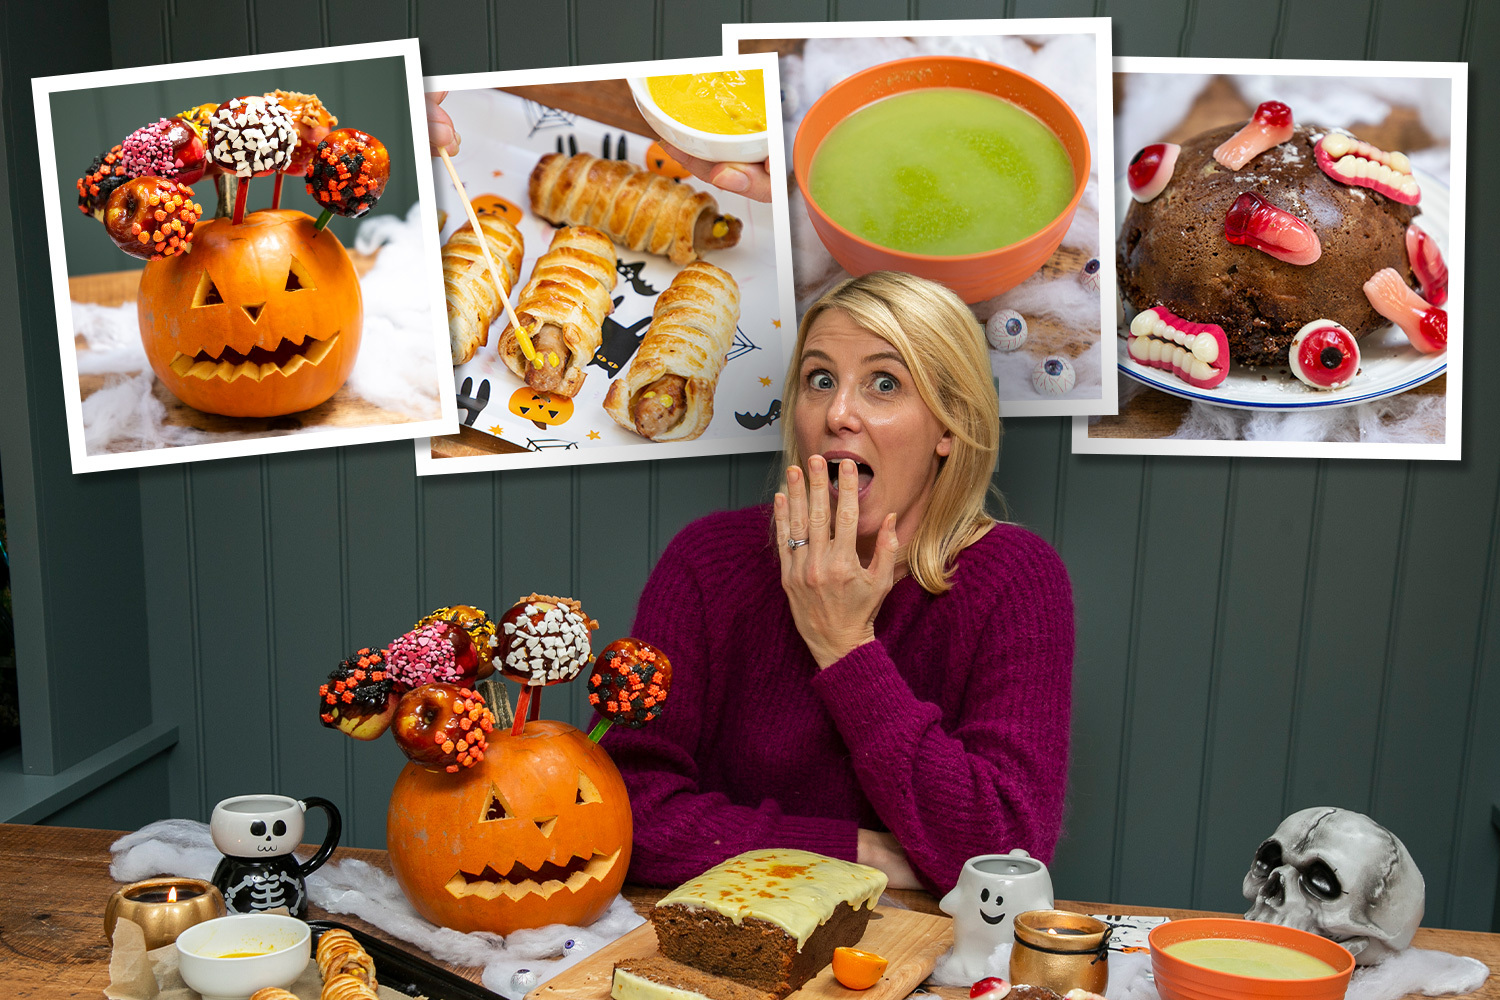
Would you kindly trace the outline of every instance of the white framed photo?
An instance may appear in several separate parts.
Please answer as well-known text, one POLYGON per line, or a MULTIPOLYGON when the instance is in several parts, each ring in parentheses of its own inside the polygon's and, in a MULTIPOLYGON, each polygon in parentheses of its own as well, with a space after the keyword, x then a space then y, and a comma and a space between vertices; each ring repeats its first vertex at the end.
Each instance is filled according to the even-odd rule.
POLYGON ((424 437, 454 429, 458 411, 447 384, 444 307, 417 40, 408 39, 41 78, 32 80, 72 467, 79 473, 424 437))

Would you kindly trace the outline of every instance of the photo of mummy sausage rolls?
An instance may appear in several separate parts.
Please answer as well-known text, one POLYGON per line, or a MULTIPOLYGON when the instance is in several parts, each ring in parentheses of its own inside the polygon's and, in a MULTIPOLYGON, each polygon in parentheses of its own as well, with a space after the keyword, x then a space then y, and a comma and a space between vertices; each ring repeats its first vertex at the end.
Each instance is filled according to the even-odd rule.
POLYGON ((558 229, 547 252, 538 259, 529 281, 522 290, 516 308, 517 317, 527 330, 520 336, 514 326, 507 326, 498 344, 502 362, 533 389, 573 397, 586 379, 584 369, 602 342, 602 321, 614 307, 611 295, 617 280, 615 248, 609 237, 596 229, 580 226, 558 229))
POLYGON ((483 214, 478 217, 492 256, 501 273, 502 287, 496 288, 473 224, 467 222, 453 233, 441 250, 452 360, 456 366, 473 358, 479 347, 487 344, 489 327, 502 311, 502 302, 515 286, 524 254, 524 242, 521 233, 511 222, 495 214, 483 214))
POLYGON ((533 213, 555 224, 586 225, 600 229, 627 249, 667 256, 675 265, 684 265, 709 250, 736 246, 743 226, 739 219, 721 214, 715 198, 688 185, 643 170, 625 162, 601 159, 582 152, 567 158, 555 152, 544 155, 530 174, 529 193, 533 213))
POLYGON ((686 441, 700 437, 712 420, 714 395, 733 340, 740 313, 740 296, 737 282, 726 270, 701 260, 688 264, 657 299, 650 325, 633 359, 609 388, 603 408, 621 427, 654 441, 686 441))

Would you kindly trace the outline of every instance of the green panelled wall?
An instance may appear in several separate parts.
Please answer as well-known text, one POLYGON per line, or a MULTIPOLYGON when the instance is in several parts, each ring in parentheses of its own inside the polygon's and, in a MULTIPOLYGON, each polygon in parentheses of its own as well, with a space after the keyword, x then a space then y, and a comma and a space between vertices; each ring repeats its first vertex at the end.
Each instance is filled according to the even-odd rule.
MULTIPOLYGON (((1464 461, 1453 463, 1073 457, 1065 419, 1011 420, 998 476, 1016 517, 1059 547, 1074 579, 1079 631, 1068 820, 1053 868, 1061 897, 1240 909, 1239 883, 1255 846, 1289 810, 1326 802, 1369 812, 1402 835, 1428 877, 1428 924, 1488 928, 1495 914, 1500 844, 1490 813, 1500 798, 1500 437, 1500 394, 1480 390, 1500 374, 1496 304, 1481 292, 1467 301, 1464 461)), ((179 743, 161 765, 169 815, 204 817, 218 797, 258 789, 332 797, 344 810, 349 841, 382 844, 384 803, 401 758, 390 740, 359 746, 312 723, 312 690, 328 667, 353 646, 389 639, 428 607, 459 600, 499 608, 530 589, 576 594, 601 621, 603 636, 624 635, 649 568, 672 533, 697 514, 760 499, 772 461, 762 456, 416 479, 410 445, 389 445, 153 469, 133 475, 140 530, 104 563, 143 580, 152 718, 177 724, 179 743)), ((718 53, 722 20, 1112 15, 1116 55, 1447 60, 1477 59, 1470 74, 1470 165, 1500 156, 1500 71, 1484 59, 1500 42, 1500 5, 1474 0, 728 0, 196 0, 110 0, 111 60, 118 66, 418 35, 429 74, 718 53)), ((1480 290, 1495 261, 1496 190, 1476 168, 1468 205, 1468 273, 1480 290)), ((122 825, 107 789, 69 809, 68 822, 122 825)), ((56 343, 47 310, 22 292, 33 350, 56 343)), ((56 361, 27 359, 33 400, 56 391, 56 361)), ((579 687, 547 695, 546 714, 582 722, 579 687)), ((36 449, 38 477, 66 477, 63 452, 36 449)), ((16 253, 28 276, 41 272, 40 250, 31 242, 16 253)), ((25 122, 10 122, 7 141, 26 140, 25 122)), ((17 211, 16 233, 36 216, 17 211)))

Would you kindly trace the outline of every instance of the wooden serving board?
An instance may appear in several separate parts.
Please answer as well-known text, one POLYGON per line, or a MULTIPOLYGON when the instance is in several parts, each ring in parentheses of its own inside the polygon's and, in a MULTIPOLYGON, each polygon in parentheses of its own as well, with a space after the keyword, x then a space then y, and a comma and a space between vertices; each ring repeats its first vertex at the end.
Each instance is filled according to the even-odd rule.
MULTIPOLYGON (((953 945, 952 919, 948 917, 879 905, 857 947, 887 957, 889 964, 885 974, 876 985, 865 991, 853 991, 836 982, 831 967, 826 967, 786 1000, 902 1000, 928 977, 939 957, 953 945)), ((619 960, 659 955, 654 927, 648 922, 531 991, 525 1000, 609 1000, 614 964, 619 960)))

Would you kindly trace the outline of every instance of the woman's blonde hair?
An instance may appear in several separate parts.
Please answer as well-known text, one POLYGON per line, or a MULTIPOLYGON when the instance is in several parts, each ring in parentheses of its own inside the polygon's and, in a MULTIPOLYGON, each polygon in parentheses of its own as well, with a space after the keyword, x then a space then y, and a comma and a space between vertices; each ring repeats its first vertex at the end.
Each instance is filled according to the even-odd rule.
POLYGON ((920 397, 952 437, 951 453, 941 459, 927 508, 905 552, 908 569, 926 591, 939 594, 949 589, 955 558, 980 529, 995 521, 985 510, 986 494, 993 492, 1002 511, 1004 501, 990 483, 998 460, 1002 429, 984 332, 965 303, 947 287, 906 273, 882 271, 843 281, 819 299, 802 318, 783 393, 783 467, 806 465, 796 441, 794 414, 802 388, 800 375, 801 359, 808 332, 817 318, 829 310, 841 310, 862 328, 892 344, 911 374, 920 397))

